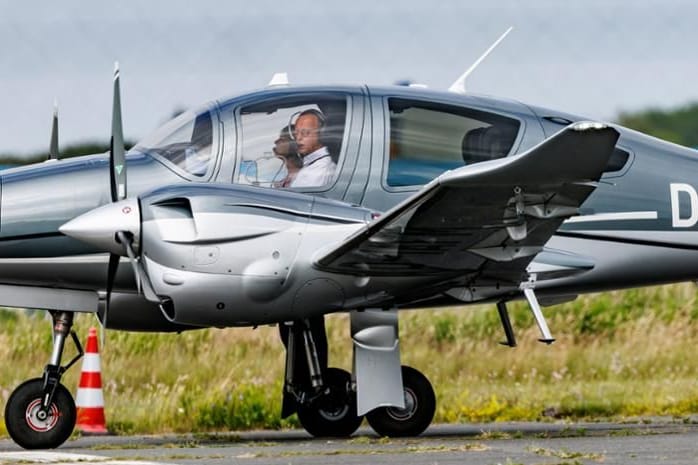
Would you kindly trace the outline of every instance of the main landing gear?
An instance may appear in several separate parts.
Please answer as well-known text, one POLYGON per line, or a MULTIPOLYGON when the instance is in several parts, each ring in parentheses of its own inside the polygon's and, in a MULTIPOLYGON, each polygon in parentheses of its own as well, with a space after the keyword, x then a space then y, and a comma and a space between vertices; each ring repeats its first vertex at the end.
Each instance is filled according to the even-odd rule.
POLYGON ((357 415, 356 393, 353 389, 350 374, 342 369, 327 367, 327 341, 323 317, 297 321, 289 325, 283 324, 279 326, 282 340, 287 349, 286 368, 282 409, 282 418, 297 413, 302 426, 313 436, 334 437, 345 437, 351 435, 361 424, 363 417, 357 415))
POLYGON ((42 378, 31 379, 18 386, 9 397, 5 410, 5 422, 8 433, 17 444, 26 449, 46 449, 58 447, 70 437, 76 422, 76 409, 74 401, 70 393, 60 382, 63 373, 82 357, 83 350, 75 333, 72 328, 74 314, 70 312, 52 312, 54 334, 53 339, 53 349, 50 361, 46 366, 42 378), (69 334, 77 348, 78 354, 66 366, 61 366, 62 353, 69 334))
MULTIPOLYGON (((316 437, 348 437, 357 430, 363 420, 363 416, 357 414, 357 399, 355 386, 349 373, 341 369, 327 366, 327 341, 323 317, 280 325, 280 333, 287 350, 282 410, 282 418, 297 413, 301 424, 307 432, 316 437)), ((403 437, 420 435, 429 425, 435 413, 436 403, 434 391, 428 379, 416 369, 402 365, 402 373, 405 407, 380 407, 369 412, 366 417, 371 427, 381 436, 403 437)))
POLYGON ((368 423, 380 436, 399 437, 409 437, 419 435, 431 424, 436 408, 436 398, 430 382, 420 371, 408 366, 402 366, 402 373, 405 407, 401 408, 395 407, 382 407, 373 410, 366 415, 368 423))

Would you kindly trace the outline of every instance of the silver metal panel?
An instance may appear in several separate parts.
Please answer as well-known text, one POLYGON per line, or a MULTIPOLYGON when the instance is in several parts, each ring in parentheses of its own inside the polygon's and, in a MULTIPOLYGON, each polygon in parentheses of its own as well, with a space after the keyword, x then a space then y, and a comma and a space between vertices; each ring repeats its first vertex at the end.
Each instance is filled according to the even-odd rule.
MULTIPOLYGON (((133 293, 112 293, 106 324, 107 329, 113 329, 129 331, 170 332, 180 331, 198 328, 194 327, 174 324, 168 321, 161 311, 157 304, 148 301, 142 295, 133 293)), ((99 315, 102 324, 105 324, 104 315, 99 315)))
MULTIPOLYGON (((229 326, 241 326, 276 322, 290 319, 292 292, 292 286, 284 285, 283 281, 274 277, 260 276, 247 276, 186 271, 166 267, 145 256, 145 268, 157 295, 171 299, 174 307, 173 313, 168 316, 171 322, 188 325, 224 327, 229 326)), ((318 310, 308 305, 309 310, 318 310)))
POLYGON ((366 310, 362 312, 351 312, 351 331, 354 349, 353 356, 353 367, 357 390, 357 406, 358 414, 362 415, 376 408, 389 406, 394 407, 404 408, 404 395, 401 369, 397 311, 366 310))
POLYGON ((66 289, 49 288, 28 286, 0 285, 0 306, 19 308, 23 308, 83 312, 96 312, 98 307, 98 297, 97 292, 66 289))
POLYGON ((195 224, 196 237, 189 241, 171 242, 164 238, 173 235, 168 230, 177 231, 180 225, 186 226, 190 219, 177 219, 148 221, 143 224, 144 237, 148 243, 146 250, 148 257, 155 261, 171 268, 189 271, 228 275, 261 276, 274 277, 281 281, 285 279, 295 259, 299 243, 303 237, 306 225, 304 221, 289 221, 235 213, 212 213, 196 215, 195 224))
MULTIPOLYGON (((106 288, 108 254, 89 254, 85 255, 31 258, 0 258, 0 283, 3 284, 33 287, 41 287, 62 288, 82 290, 102 290, 106 288)), ((129 291, 135 291, 136 287, 132 269, 127 259, 122 257, 116 278, 115 289, 129 291)))
MULTIPOLYGON (((26 239, 38 234, 54 234, 61 237, 58 233, 58 227, 75 217, 97 207, 111 202, 109 188, 108 158, 104 155, 54 161, 27 166, 2 172, 2 211, 0 237, 5 240, 15 237, 26 239)), ((150 157, 142 155, 136 156, 128 155, 127 160, 129 175, 129 194, 133 196, 162 183, 175 183, 185 181, 150 157)), ((5 248, 3 242, 0 246, 0 256, 53 256, 58 255, 53 247, 39 248, 30 246, 21 249, 22 255, 12 254, 11 248, 5 248)), ((75 253, 83 253, 95 251, 83 244, 82 250, 75 253)), ((61 254, 65 254, 65 247, 61 247, 61 254)))
POLYGON ((596 263, 593 269, 573 276, 556 279, 538 279, 536 286, 536 293, 574 294, 674 282, 694 280, 698 277, 696 266, 698 262, 698 250, 674 247, 669 244, 665 246, 623 242, 615 240, 605 241, 598 237, 577 238, 554 236, 549 242, 547 247, 585 254, 596 263))

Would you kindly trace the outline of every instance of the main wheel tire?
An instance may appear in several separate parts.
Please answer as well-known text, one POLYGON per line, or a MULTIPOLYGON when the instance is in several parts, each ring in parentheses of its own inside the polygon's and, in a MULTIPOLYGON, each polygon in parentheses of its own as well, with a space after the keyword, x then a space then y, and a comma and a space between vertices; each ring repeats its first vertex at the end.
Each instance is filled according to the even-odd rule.
POLYGON ((46 417, 41 410, 41 405, 43 394, 43 381, 40 377, 26 381, 16 388, 8 399, 5 410, 5 422, 8 433, 17 444, 26 449, 49 449, 58 447, 68 439, 74 428, 76 421, 76 409, 74 401, 69 391, 61 384, 57 385, 46 417))
POLYGON ((421 372, 408 366, 402 366, 402 373, 405 401, 405 408, 387 407, 382 407, 369 412, 366 416, 368 423, 380 436, 397 437, 406 437, 419 435, 429 426, 434 416, 436 405, 435 394, 430 382, 421 372))
POLYGON ((335 368, 328 368, 324 376, 325 385, 329 388, 329 393, 319 398, 310 405, 299 405, 297 413, 301 424, 307 432, 316 437, 347 437, 356 431, 364 418, 357 415, 356 393, 351 389, 351 377, 349 373, 341 369, 335 368))

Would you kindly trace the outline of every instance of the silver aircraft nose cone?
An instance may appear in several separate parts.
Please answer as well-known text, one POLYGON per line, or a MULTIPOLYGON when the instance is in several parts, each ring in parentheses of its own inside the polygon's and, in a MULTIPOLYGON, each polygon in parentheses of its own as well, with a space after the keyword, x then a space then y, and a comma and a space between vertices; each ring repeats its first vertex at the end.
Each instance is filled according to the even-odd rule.
POLYGON ((59 231, 65 235, 97 247, 101 251, 114 253, 120 255, 126 256, 125 247, 116 240, 116 232, 123 231, 129 233, 133 236, 133 250, 138 251, 140 232, 140 212, 137 198, 130 198, 121 201, 101 206, 85 213, 71 220, 60 227, 59 231))

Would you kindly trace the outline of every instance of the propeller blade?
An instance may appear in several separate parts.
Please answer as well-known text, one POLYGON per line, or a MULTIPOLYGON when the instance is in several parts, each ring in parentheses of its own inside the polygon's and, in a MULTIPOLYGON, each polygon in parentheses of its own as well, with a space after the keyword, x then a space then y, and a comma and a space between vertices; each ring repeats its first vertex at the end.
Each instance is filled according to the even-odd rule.
POLYGON ((124 199, 127 195, 126 186, 126 176, 125 153, 123 137, 120 94, 120 87, 119 68, 118 63, 115 63, 114 78, 113 101, 111 146, 110 157, 110 180, 112 201, 116 201, 124 199))
POLYGON ((57 102, 54 102, 54 110, 53 115, 51 136, 50 143, 49 154, 48 159, 58 159, 59 155, 58 136, 58 107, 57 102))
POLYGON ((120 256, 116 254, 110 253, 109 257, 107 278, 106 293, 106 300, 105 311, 102 320, 102 325, 106 328, 107 323, 107 319, 110 306, 110 301, 114 283, 120 259, 120 256))
POLYGON ((141 263, 137 258, 132 246, 133 242, 133 237, 121 231, 116 233, 119 240, 124 246, 133 268, 139 294, 142 292, 147 300, 157 303, 161 303, 161 299, 156 294, 154 290, 147 274, 141 263))
POLYGON ((137 286, 137 290, 140 295, 141 292, 141 277, 137 263, 135 253, 131 245, 132 241, 123 231, 118 231, 116 234, 118 239, 124 246, 133 268, 135 278, 137 286))
POLYGON ((142 279, 142 287, 144 296, 148 301, 160 304, 162 304, 162 301, 155 292, 149 279, 149 277, 145 271, 145 270, 140 262, 137 262, 136 266, 139 268, 142 279))

